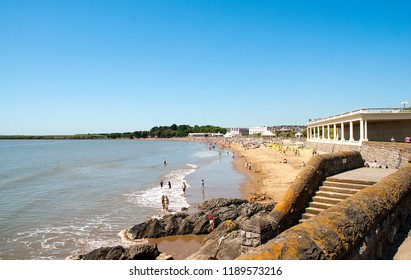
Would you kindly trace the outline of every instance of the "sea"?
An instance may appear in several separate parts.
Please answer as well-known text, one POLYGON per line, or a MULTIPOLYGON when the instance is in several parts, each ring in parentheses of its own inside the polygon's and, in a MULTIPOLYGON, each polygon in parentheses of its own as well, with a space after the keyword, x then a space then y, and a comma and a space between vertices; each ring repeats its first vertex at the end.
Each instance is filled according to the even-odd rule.
POLYGON ((209 144, 184 141, 96 140, 0 140, 0 260, 40 260, 47 259, 62 260, 74 255, 82 254, 100 247, 120 245, 128 245, 121 237, 125 229, 154 217, 160 217, 166 213, 162 210, 161 195, 167 195, 170 201, 169 210, 173 212, 184 211, 186 207, 191 211, 195 211, 197 204, 216 197, 235 198, 242 197, 238 187, 247 179, 234 169, 232 152, 209 144), (183 181, 187 186, 186 195, 182 190, 183 181), (162 179, 165 183, 161 189, 160 185, 162 179), (200 186, 204 179, 204 191, 200 186), (171 184, 171 189, 167 184, 169 180, 171 184))

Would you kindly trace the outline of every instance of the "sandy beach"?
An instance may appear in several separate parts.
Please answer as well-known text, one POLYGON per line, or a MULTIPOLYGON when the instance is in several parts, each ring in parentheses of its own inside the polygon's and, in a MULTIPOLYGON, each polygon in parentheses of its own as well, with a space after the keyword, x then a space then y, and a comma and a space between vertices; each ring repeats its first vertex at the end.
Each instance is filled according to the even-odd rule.
MULTIPOLYGON (((295 146, 285 147, 256 144, 254 139, 249 139, 240 141, 229 139, 187 139, 187 141, 204 141, 211 145, 216 145, 221 149, 227 149, 234 153, 234 168, 239 172, 243 173, 247 178, 246 182, 239 188, 244 198, 258 201, 262 203, 269 202, 278 202, 302 168, 302 164, 306 163, 312 155, 312 150, 301 148, 296 152, 295 146), (245 163, 251 164, 251 170, 245 163)), ((202 237, 194 238, 191 236, 174 236, 157 239, 151 239, 150 242, 157 243, 160 250, 171 255, 178 260, 184 259, 196 251, 201 247, 202 237)))
POLYGON ((235 151, 236 155, 234 162, 234 168, 248 177, 247 182, 241 187, 241 191, 247 199, 253 197, 257 198, 265 197, 263 201, 274 202, 278 202, 297 175, 302 170, 302 165, 308 161, 312 155, 312 150, 304 149, 299 149, 297 154, 291 149, 284 153, 278 150, 262 146, 258 148, 245 148, 238 144, 231 144, 229 147, 235 151), (250 170, 246 168, 246 162, 252 166, 250 170))

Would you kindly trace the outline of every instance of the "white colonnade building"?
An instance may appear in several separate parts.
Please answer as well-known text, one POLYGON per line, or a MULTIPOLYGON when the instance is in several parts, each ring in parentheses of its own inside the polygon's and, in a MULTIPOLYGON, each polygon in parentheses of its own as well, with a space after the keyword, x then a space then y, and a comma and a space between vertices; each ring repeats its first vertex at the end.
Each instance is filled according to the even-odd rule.
POLYGON ((406 136, 411 136, 411 108, 369 108, 367 109, 361 109, 328 117, 312 120, 307 124, 307 141, 316 142, 328 142, 352 145, 360 145, 365 141, 380 141, 387 142, 393 139, 398 142, 403 142, 406 136))

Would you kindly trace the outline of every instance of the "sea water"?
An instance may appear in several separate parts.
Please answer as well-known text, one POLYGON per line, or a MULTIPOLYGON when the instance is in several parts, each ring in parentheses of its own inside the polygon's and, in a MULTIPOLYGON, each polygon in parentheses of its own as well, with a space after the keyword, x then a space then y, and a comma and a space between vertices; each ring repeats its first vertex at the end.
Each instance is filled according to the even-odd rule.
POLYGON ((177 212, 184 208, 193 209, 198 204, 205 200, 217 197, 241 197, 239 187, 245 179, 242 175, 235 171, 232 165, 232 157, 229 151, 219 151, 206 144, 180 141, 93 140, 1 140, 0 145, 0 259, 64 259, 69 256, 84 253, 96 248, 107 246, 122 245, 120 234, 123 230, 155 216, 160 216, 166 214, 162 211, 161 196, 167 195, 170 201, 169 212, 177 212), (187 186, 186 195, 182 190, 183 181, 187 186), (205 183, 204 189, 200 188, 202 178, 205 183), (160 180, 164 180, 164 187, 160 187, 160 180), (167 184, 169 180, 171 184, 171 189, 167 184))

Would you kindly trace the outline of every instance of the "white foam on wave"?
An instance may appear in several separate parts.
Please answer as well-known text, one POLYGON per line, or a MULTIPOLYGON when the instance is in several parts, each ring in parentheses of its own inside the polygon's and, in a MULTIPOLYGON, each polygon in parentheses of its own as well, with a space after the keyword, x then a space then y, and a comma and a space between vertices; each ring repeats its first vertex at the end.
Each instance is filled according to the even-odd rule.
POLYGON ((90 217, 86 219, 76 219, 65 225, 49 225, 16 233, 16 236, 8 241, 18 246, 23 246, 27 252, 33 252, 25 257, 32 259, 58 259, 63 255, 67 256, 87 252, 100 247, 110 246, 114 246, 118 244, 118 240, 111 238, 107 238, 104 233, 111 231, 115 228, 113 221, 103 215, 90 217))
MULTIPOLYGON (((197 165, 193 164, 186 164, 187 168, 174 170, 168 174, 162 179, 164 183, 162 189, 160 186, 160 182, 154 184, 147 189, 130 194, 129 197, 128 202, 138 204, 147 207, 161 210, 162 207, 161 203, 161 199, 162 195, 168 196, 170 202, 169 205, 169 212, 175 212, 179 211, 183 208, 187 208, 190 206, 186 198, 183 193, 182 186, 185 181, 186 176, 190 175, 196 171, 197 165), (167 185, 169 180, 171 184, 171 188, 167 185)), ((190 184, 186 183, 187 188, 190 188, 190 184)))
POLYGON ((215 157, 217 153, 216 152, 215 150, 201 150, 203 151, 199 151, 194 154, 197 158, 208 158, 215 157))
POLYGON ((118 233, 120 237, 123 245, 128 246, 143 244, 147 244, 148 242, 148 240, 146 239, 138 239, 132 240, 128 235, 128 231, 129 230, 125 229, 118 233))

